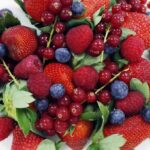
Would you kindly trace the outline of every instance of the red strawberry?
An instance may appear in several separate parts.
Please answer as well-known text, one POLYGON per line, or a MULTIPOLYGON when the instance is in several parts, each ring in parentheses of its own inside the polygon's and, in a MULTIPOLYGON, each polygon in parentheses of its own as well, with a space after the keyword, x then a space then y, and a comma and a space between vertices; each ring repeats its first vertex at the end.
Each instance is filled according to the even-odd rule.
POLYGON ((30 132, 25 138, 25 136, 19 127, 17 126, 13 132, 13 141, 12 145, 11 150, 37 150, 37 148, 40 143, 43 139, 42 138, 38 136, 33 133, 30 132))
POLYGON ((0 141, 1 141, 9 136, 9 135, 14 128, 15 126, 14 125, 14 121, 10 118, 5 117, 1 117, 0 120, 0 141))
POLYGON ((145 45, 143 39, 139 38, 141 37, 135 36, 131 36, 129 37, 122 43, 121 48, 121 52, 122 56, 130 62, 132 63, 136 62, 135 63, 140 61, 141 59, 141 57, 145 49, 145 45))
POLYGON ((73 132, 71 136, 70 133, 69 133, 65 135, 61 135, 62 140, 68 145, 73 149, 71 150, 82 150, 84 146, 87 142, 88 139, 91 134, 93 126, 94 125, 90 122, 86 121, 80 121, 76 124, 74 132, 73 132))
POLYGON ((73 71, 69 66, 64 64, 58 63, 51 63, 49 64, 45 67, 44 72, 54 84, 56 83, 60 83, 64 85, 68 94, 72 94, 74 87, 73 82, 72 84, 73 71))
POLYGON ((29 28, 24 26, 18 25, 19 26, 12 27, 3 32, 2 39, 3 43, 5 43, 8 49, 10 57, 14 60, 19 61, 31 54, 36 50, 37 46, 37 39, 35 33, 29 28))
POLYGON ((106 6, 104 7, 108 8, 110 4, 110 0, 81 0, 84 4, 86 8, 86 13, 85 11, 84 17, 91 17, 92 19, 93 14, 100 8, 103 6, 106 6))
POLYGON ((133 91, 134 92, 130 92, 128 95, 128 96, 121 100, 117 100, 116 105, 117 108, 122 110, 125 114, 129 116, 130 115, 136 114, 140 112, 144 105, 145 100, 143 95, 139 92, 133 91))
POLYGON ((126 139, 127 141, 125 145, 125 146, 122 147, 121 150, 133 150, 133 148, 134 148, 144 140, 145 140, 145 139, 150 137, 150 128, 148 123, 144 122, 144 120, 140 117, 142 116, 137 115, 126 119, 124 123, 121 125, 113 126, 115 125, 107 125, 104 130, 105 137, 106 136, 108 136, 112 134, 119 134, 123 135, 126 139))
POLYGON ((28 14, 35 20, 39 22, 41 22, 41 18, 44 11, 45 12, 47 10, 48 10, 49 5, 52 0, 24 0, 25 8, 28 14))
POLYGON ((14 73, 16 77, 20 78, 25 79, 29 78, 29 76, 35 74, 35 73, 39 73, 43 71, 42 66, 42 64, 39 58, 35 55, 31 55, 29 56, 24 59, 18 64, 16 66, 14 70, 14 73))
POLYGON ((138 78, 139 79, 143 82, 148 82, 148 83, 150 87, 150 61, 143 59, 140 61, 142 62, 131 64, 127 67, 129 67, 129 72, 130 72, 132 77, 134 78, 138 78))
POLYGON ((136 32, 138 36, 142 38, 144 41, 147 49, 148 48, 150 47, 150 16, 147 16, 144 14, 133 12, 129 12, 131 13, 128 13, 123 26, 124 27, 128 28, 136 32))
POLYGON ((84 52, 88 47, 89 46, 93 39, 93 32, 88 25, 82 25, 75 27, 69 30, 68 34, 67 32, 66 41, 68 46, 71 51, 77 54, 80 54, 84 52))

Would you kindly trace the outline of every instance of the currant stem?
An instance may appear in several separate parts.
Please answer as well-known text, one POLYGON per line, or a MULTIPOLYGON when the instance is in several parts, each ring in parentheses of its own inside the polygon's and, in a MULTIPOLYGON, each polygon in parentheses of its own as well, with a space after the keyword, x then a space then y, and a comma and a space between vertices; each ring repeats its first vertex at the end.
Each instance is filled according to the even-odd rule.
POLYGON ((121 73, 129 70, 129 68, 128 68, 124 70, 115 75, 114 77, 109 80, 109 82, 104 85, 100 88, 95 91, 95 94, 97 94, 101 91, 107 86, 111 83, 117 78, 119 77, 121 73))
POLYGON ((10 76, 13 80, 15 84, 19 87, 20 84, 19 83, 15 77, 11 72, 9 68, 3 59, 0 58, 1 62, 2 60, 3 65, 10 76))

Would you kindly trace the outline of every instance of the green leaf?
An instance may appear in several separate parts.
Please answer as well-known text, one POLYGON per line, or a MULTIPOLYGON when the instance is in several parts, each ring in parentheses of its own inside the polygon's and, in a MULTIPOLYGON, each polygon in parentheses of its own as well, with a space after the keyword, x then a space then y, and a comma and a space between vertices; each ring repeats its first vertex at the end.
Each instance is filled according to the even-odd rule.
POLYGON ((24 12, 26 12, 24 6, 24 4, 22 0, 15 0, 15 1, 21 8, 24 12))
POLYGON ((115 0, 111 0, 110 3, 110 7, 111 7, 116 4, 117 4, 117 1, 115 0))
POLYGON ((81 114, 80 118, 84 120, 91 121, 97 120, 97 119, 101 118, 101 114, 102 113, 98 112, 88 111, 90 112, 85 112, 81 114))
POLYGON ((150 90, 149 86, 147 82, 142 83, 139 79, 133 78, 132 78, 130 82, 130 88, 133 90, 138 91, 142 93, 146 99, 147 100, 149 100, 150 94, 150 90))
POLYGON ((99 149, 102 150, 120 150, 120 149, 126 142, 125 138, 123 138, 123 136, 118 134, 114 134, 114 135, 109 136, 101 140, 99 144, 99 149))
POLYGON ((3 18, 0 18, 0 34, 2 34, 5 29, 5 27, 3 18))
POLYGON ((4 105, 0 104, 0 117, 4 117, 7 116, 7 113, 6 113, 4 105))
POLYGON ((135 33, 134 31, 127 28, 122 28, 122 34, 120 40, 123 40, 127 38, 128 36, 132 35, 136 35, 136 31, 135 33))
POLYGON ((54 142, 48 139, 46 139, 42 141, 38 146, 37 150, 56 150, 56 147, 54 142))
POLYGON ((50 32, 52 29, 52 24, 51 26, 47 26, 39 28, 42 32, 46 33, 50 33, 50 32))
POLYGON ((92 145, 88 145, 90 146, 86 149, 89 150, 101 150, 99 148, 99 144, 95 143, 90 144, 92 145))
POLYGON ((64 142, 60 141, 55 144, 56 146, 56 150, 60 150, 60 148, 66 143, 64 142))

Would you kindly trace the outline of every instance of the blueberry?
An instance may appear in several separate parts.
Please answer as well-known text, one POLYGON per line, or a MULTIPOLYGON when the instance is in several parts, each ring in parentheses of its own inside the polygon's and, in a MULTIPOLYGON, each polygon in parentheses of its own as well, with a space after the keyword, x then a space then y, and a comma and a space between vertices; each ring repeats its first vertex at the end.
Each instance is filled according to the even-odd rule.
POLYGON ((63 85, 61 84, 55 84, 51 86, 50 91, 50 95, 54 98, 58 99, 64 96, 65 94, 65 89, 63 85))
POLYGON ((109 55, 110 55, 114 54, 117 50, 117 48, 112 47, 107 44, 106 43, 104 50, 105 53, 109 55))
POLYGON ((146 107, 148 108, 144 108, 142 111, 142 115, 145 121, 150 123, 150 108, 146 107))
POLYGON ((47 99, 43 99, 41 100, 37 100, 35 101, 35 105, 37 109, 37 110, 41 112, 41 111, 45 111, 48 107, 49 103, 47 99))
POLYGON ((121 99, 125 98, 128 94, 128 86, 125 82, 117 80, 115 81, 111 84, 111 95, 116 99, 121 99))
POLYGON ((67 48, 58 48, 55 52, 55 57, 57 61, 62 63, 66 63, 71 59, 71 55, 67 48))
POLYGON ((75 3, 74 1, 71 7, 71 9, 74 15, 79 15, 77 16, 83 15, 81 14, 85 11, 85 7, 83 3, 81 2, 76 1, 75 3))
POLYGON ((150 12, 147 12, 147 16, 150 16, 150 12))
POLYGON ((110 116, 109 120, 110 118, 110 123, 115 125, 119 125, 123 123, 125 119, 125 115, 123 111, 119 109, 117 109, 113 110, 110 114, 110 116))
POLYGON ((6 8, 5 9, 1 9, 0 12, 0 17, 4 17, 8 12, 10 15, 13 15, 12 11, 6 8))
POLYGON ((6 50, 7 52, 6 47, 4 44, 0 43, 0 58, 4 58, 2 57, 6 56, 6 50))

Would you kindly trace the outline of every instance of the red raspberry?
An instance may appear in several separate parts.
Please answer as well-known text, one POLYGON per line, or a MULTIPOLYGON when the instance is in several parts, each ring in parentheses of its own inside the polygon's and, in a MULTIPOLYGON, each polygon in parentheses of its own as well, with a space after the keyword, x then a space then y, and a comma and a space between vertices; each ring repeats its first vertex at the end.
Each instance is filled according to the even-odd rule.
POLYGON ((121 28, 116 28, 115 30, 115 28, 111 30, 111 34, 114 35, 119 36, 119 38, 122 34, 122 32, 121 28))
POLYGON ((119 4, 117 4, 112 7, 112 12, 113 14, 118 13, 121 11, 121 5, 119 4))
POLYGON ((57 105, 53 103, 54 104, 50 104, 48 108, 48 114, 53 117, 57 116, 56 115, 56 114, 58 107, 57 105))
POLYGON ((106 69, 110 71, 110 72, 115 74, 116 73, 117 73, 119 69, 118 65, 114 62, 111 62, 106 65, 106 69))
POLYGON ((58 105, 63 106, 69 106, 71 102, 71 100, 69 96, 67 95, 64 96, 60 99, 58 101, 58 105))
POLYGON ((131 78, 132 78, 130 73, 128 72, 122 72, 120 76, 119 75, 119 80, 123 81, 127 84, 130 82, 131 78))
POLYGON ((99 23, 95 28, 95 32, 98 33, 104 33, 105 31, 106 26, 105 25, 104 23, 99 23))
POLYGON ((116 35, 110 35, 108 38, 108 44, 112 47, 117 47, 119 45, 120 41, 120 37, 116 35))
POLYGON ((63 47, 63 45, 65 41, 65 36, 62 34, 55 34, 52 41, 52 44, 55 45, 56 49, 57 48, 63 47))
POLYGON ((107 104, 111 101, 111 95, 109 91, 108 90, 104 90, 100 92, 98 98, 99 101, 106 105, 107 104))
POLYGON ((41 57, 42 55, 42 59, 43 58, 50 60, 54 59, 54 55, 55 55, 54 49, 50 48, 42 48, 41 50, 40 48, 38 52, 41 57))
POLYGON ((101 71, 99 74, 99 83, 102 84, 106 84, 111 78, 111 72, 110 71, 105 69, 106 70, 101 71))
POLYGON ((109 22, 110 22, 112 15, 112 13, 107 10, 105 10, 103 14, 103 20, 108 23, 109 22))

